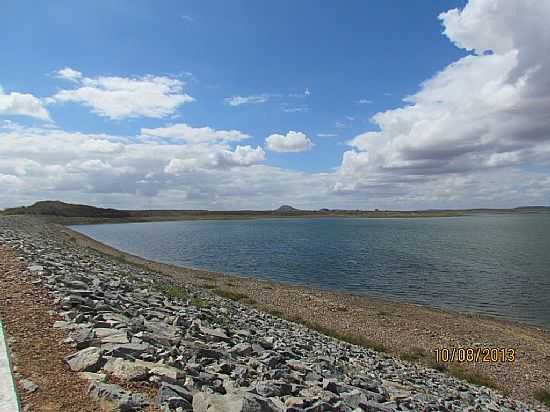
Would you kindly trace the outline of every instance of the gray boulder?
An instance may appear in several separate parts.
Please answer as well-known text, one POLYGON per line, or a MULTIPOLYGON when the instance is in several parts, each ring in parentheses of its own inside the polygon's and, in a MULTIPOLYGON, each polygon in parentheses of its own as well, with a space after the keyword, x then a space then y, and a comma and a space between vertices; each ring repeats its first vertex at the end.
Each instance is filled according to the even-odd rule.
POLYGON ((200 392, 194 395, 192 404, 194 412, 280 412, 284 411, 283 405, 275 402, 271 399, 248 393, 234 393, 223 395, 200 392))
POLYGON ((135 394, 131 392, 123 390, 120 386, 112 384, 108 384, 92 381, 88 388, 88 395, 93 399, 98 401, 102 400, 111 404, 112 409, 117 409, 122 412, 127 412, 140 411, 150 404, 150 400, 141 394, 135 394))
POLYGON ((148 375, 148 368, 142 365, 137 364, 131 361, 118 358, 110 358, 103 367, 104 371, 120 379, 125 380, 134 381, 138 381, 147 379, 148 375))
POLYGON ((98 348, 94 347, 91 347, 80 350, 80 351, 68 356, 64 359, 65 363, 69 366, 72 371, 81 372, 96 372, 100 368, 102 360, 102 350, 98 348))

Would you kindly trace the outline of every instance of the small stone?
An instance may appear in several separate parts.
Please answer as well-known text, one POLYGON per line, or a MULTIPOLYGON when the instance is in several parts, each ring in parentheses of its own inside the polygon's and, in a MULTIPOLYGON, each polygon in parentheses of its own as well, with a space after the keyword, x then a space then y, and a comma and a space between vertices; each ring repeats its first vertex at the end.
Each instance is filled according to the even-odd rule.
POLYGON ((30 380, 26 379, 22 379, 19 381, 24 390, 30 393, 33 393, 39 389, 39 386, 30 380))
POLYGON ((77 375, 80 379, 85 380, 100 382, 105 382, 107 376, 103 373, 83 372, 79 372, 77 375))
POLYGON ((393 408, 385 406, 385 405, 378 403, 374 401, 367 401, 365 402, 360 402, 359 406, 366 412, 393 412, 394 410, 393 408))

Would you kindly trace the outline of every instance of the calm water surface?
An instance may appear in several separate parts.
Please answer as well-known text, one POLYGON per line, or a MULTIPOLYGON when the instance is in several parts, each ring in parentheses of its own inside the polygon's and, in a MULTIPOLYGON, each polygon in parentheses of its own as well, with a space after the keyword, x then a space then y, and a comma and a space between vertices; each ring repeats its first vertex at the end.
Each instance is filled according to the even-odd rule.
POLYGON ((490 215, 447 218, 397 219, 351 219, 347 218, 199 221, 90 225, 72 227, 95 239, 127 252, 149 259, 178 265, 341 291, 378 296, 462 311, 480 312, 504 318, 529 322, 550 328, 550 214, 521 216, 505 215, 490 215))

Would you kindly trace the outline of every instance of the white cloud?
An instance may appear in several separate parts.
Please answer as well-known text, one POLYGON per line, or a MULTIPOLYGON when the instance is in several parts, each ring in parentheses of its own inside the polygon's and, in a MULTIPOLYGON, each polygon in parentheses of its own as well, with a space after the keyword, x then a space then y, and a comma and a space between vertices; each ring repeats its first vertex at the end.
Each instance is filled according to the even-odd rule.
POLYGON ((302 132, 290 131, 285 135, 277 134, 270 135, 266 139, 266 145, 269 150, 277 152, 304 152, 312 149, 314 145, 310 139, 302 132))
POLYGON ((165 173, 178 176, 179 175, 199 172, 200 170, 215 169, 223 169, 235 167, 247 167, 261 162, 265 160, 265 153, 261 147, 252 148, 250 145, 242 146, 238 145, 234 150, 224 149, 213 151, 206 156, 195 157, 191 158, 175 158, 171 159, 164 169, 165 173))
POLYGON ((336 121, 335 123, 335 127, 339 129, 351 128, 350 127, 352 126, 348 123, 343 122, 339 121, 336 121))
POLYGON ((336 137, 337 135, 338 134, 326 133, 318 133, 317 136, 320 137, 326 138, 329 137, 336 137))
POLYGON ((56 77, 67 80, 71 81, 78 82, 83 78, 82 73, 76 70, 72 69, 68 67, 64 67, 66 68, 61 69, 56 72, 56 77))
POLYGON ((252 148, 250 145, 242 146, 238 145, 234 151, 226 150, 218 151, 211 155, 212 162, 213 166, 220 167, 246 166, 250 166, 254 164, 259 163, 265 160, 265 153, 261 147, 252 148))
POLYGON ((141 117, 162 118, 172 114, 183 104, 194 100, 190 95, 183 93, 184 81, 169 77, 148 75, 140 77, 117 77, 101 76, 94 78, 82 77, 81 73, 70 68, 65 68, 57 72, 58 77, 69 80, 78 84, 78 88, 58 91, 50 100, 54 102, 72 102, 79 103, 91 108, 93 112, 101 116, 117 119, 141 117))
POLYGON ((372 100, 366 99, 361 99, 356 102, 359 104, 372 104, 373 102, 372 100))
POLYGON ((305 105, 290 105, 287 103, 282 103, 281 106, 283 112, 288 113, 301 113, 308 112, 309 110, 309 106, 304 104, 305 105))
POLYGON ((444 32, 455 45, 476 53, 459 59, 423 83, 417 93, 404 99, 408 105, 376 114, 373 119, 380 131, 362 133, 350 142, 354 149, 344 154, 336 190, 363 191, 372 195, 382 184, 387 192, 404 194, 416 190, 426 187, 432 195, 451 196, 445 188, 453 188, 453 197, 476 198, 474 189, 487 195, 487 203, 499 198, 498 193, 506 193, 512 200, 508 179, 516 183, 520 192, 531 182, 530 174, 520 168, 537 165, 548 173, 550 161, 550 79, 547 74, 550 69, 550 55, 543 53, 550 35, 550 2, 499 0, 470 0, 463 10, 452 10, 439 16, 444 26, 444 32), (493 193, 482 181, 490 176, 495 185, 493 193), (517 177, 525 174, 525 186, 517 177))
POLYGON ((311 95, 309 88, 306 88, 303 92, 299 93, 292 93, 288 94, 289 97, 296 98, 306 98, 311 95))
POLYGON ((51 121, 49 114, 43 105, 40 99, 30 94, 12 92, 8 94, 4 93, 3 89, 0 86, 0 115, 17 115, 33 117, 45 121, 51 121))
POLYGON ((262 95, 239 96, 234 96, 225 98, 224 101, 229 105, 233 107, 248 104, 258 104, 267 102, 271 96, 267 94, 260 94, 262 95))
MULTIPOLYGON (((96 196, 112 199, 125 199, 131 195, 142 200, 163 193, 165 201, 172 202, 174 193, 186 192, 189 198, 191 192, 207 194, 211 201, 233 175, 240 175, 238 169, 254 167, 265 160, 265 153, 261 147, 236 145, 235 149, 221 140, 195 141, 171 140, 143 142, 139 139, 99 134, 88 134, 68 132, 58 129, 25 127, 12 123, 0 124, 0 191, 9 191, 10 196, 2 198, 1 208, 31 199, 35 200, 47 198, 72 199, 90 203, 96 196)), ((123 207, 135 207, 135 202, 130 200, 123 207)))
POLYGON ((194 128, 184 123, 180 123, 165 127, 152 129, 148 128, 141 128, 141 135, 148 137, 157 137, 170 139, 181 140, 192 143, 223 141, 225 142, 240 141, 249 138, 250 136, 237 130, 217 130, 207 127, 194 128))

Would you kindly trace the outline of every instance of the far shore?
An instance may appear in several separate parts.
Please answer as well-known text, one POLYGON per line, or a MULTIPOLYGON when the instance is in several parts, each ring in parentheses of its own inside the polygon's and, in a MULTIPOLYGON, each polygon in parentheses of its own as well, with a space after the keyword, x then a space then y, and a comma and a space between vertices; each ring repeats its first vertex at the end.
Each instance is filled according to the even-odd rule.
MULTIPOLYGON (((444 211, 440 212, 349 212, 335 213, 311 212, 289 213, 281 214, 269 212, 256 212, 252 213, 240 212, 225 212, 181 213, 165 213, 146 215, 138 215, 134 216, 117 218, 91 217, 77 217, 42 215, 33 215, 31 216, 39 217, 51 223, 55 223, 67 226, 74 225, 99 224, 142 223, 161 222, 191 221, 200 220, 246 220, 269 219, 324 219, 333 218, 356 219, 400 219, 445 218, 466 216, 468 214, 458 211, 444 211)), ((507 214, 513 212, 498 212, 501 214, 507 214)))
MULTIPOLYGON (((492 386, 506 394, 529 401, 537 389, 550 387, 550 330, 514 321, 501 320, 489 316, 461 313, 414 304, 395 302, 380 298, 321 290, 302 286, 297 286, 175 266, 152 261, 120 251, 62 225, 56 225, 70 243, 82 247, 89 248, 122 262, 167 275, 174 282, 190 283, 263 311, 301 323, 332 336, 379 350, 404 359, 436 367, 469 381, 492 386), (436 348, 479 347, 513 349, 517 350, 517 360, 512 363, 436 363, 434 357, 436 348)), ((63 220, 64 225, 76 223, 63 220)))
POLYGON ((324 208, 317 210, 307 210, 297 209, 288 205, 284 205, 274 210, 171 210, 122 210, 85 205, 46 200, 37 202, 29 206, 23 206, 11 208, 0 211, 0 215, 22 215, 39 216, 51 223, 57 223, 65 225, 115 223, 159 222, 166 221, 199 220, 272 219, 283 219, 344 218, 376 219, 385 218, 429 218, 458 217, 476 215, 517 215, 545 214, 550 216, 550 206, 523 206, 510 209, 489 209, 485 208, 471 209, 438 209, 416 210, 360 210, 334 209, 324 208))

